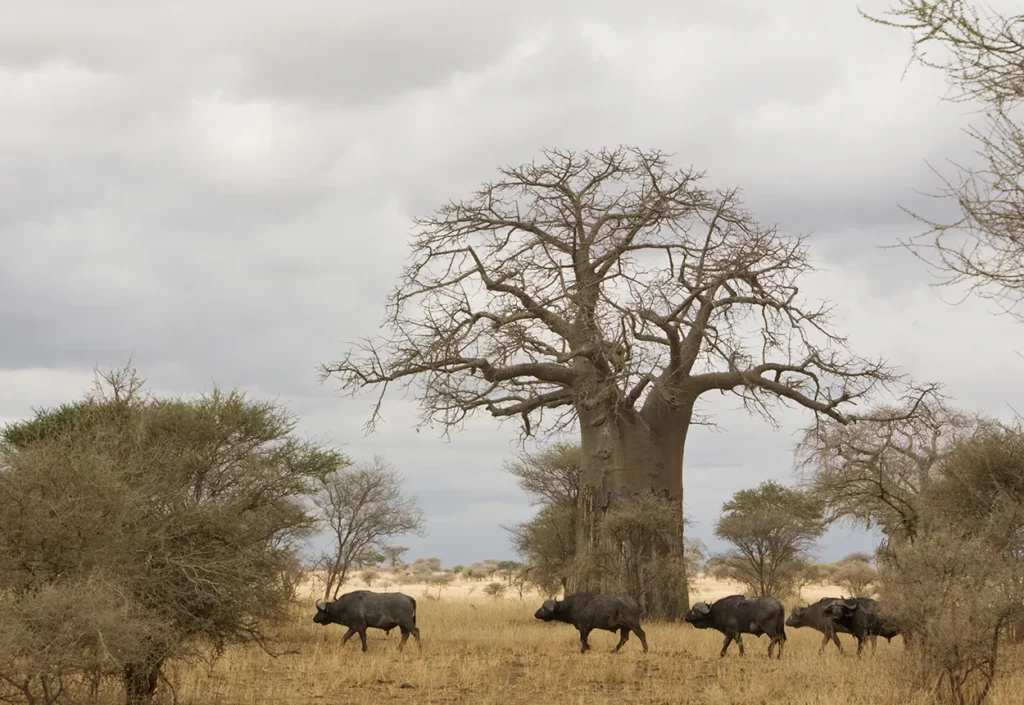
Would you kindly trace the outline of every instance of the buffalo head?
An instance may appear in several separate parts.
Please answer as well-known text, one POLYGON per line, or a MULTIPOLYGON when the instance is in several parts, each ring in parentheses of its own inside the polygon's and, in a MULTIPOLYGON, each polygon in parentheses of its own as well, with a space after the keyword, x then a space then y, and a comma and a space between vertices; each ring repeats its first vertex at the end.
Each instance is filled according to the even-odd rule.
POLYGON ((549 621, 554 618, 555 613, 557 609, 558 603, 556 600, 550 599, 545 601, 539 609, 535 613, 535 618, 545 621, 549 621))
POLYGON ((790 615, 785 622, 785 626, 794 627, 799 627, 804 626, 804 618, 807 607, 796 606, 793 607, 790 615))
POLYGON ((696 626, 709 618, 711 609, 710 605, 705 602, 699 602, 694 604, 688 614, 684 617, 684 621, 692 624, 696 626))
POLYGON ((858 603, 854 601, 838 600, 824 607, 823 614, 837 622, 841 622, 850 618, 854 615, 858 607, 858 603))
POLYGON ((325 626, 333 622, 327 610, 328 603, 324 601, 318 601, 316 604, 317 611, 313 618, 313 622, 325 626))

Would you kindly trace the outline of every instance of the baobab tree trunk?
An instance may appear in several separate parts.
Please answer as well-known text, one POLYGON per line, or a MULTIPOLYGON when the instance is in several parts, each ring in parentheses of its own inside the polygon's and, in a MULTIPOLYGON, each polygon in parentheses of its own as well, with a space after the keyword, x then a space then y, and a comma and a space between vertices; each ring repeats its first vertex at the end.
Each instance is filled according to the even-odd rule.
POLYGON ((693 407, 682 411, 674 410, 650 423, 642 413, 631 410, 596 417, 580 413, 581 431, 582 467, 577 532, 576 566, 568 591, 625 592, 637 597, 649 617, 674 621, 680 620, 689 608, 689 596, 683 568, 683 496, 682 469, 685 438, 693 407), (613 521, 618 529, 609 535, 605 521, 613 521), (616 510, 620 510, 619 516, 613 520, 616 510))

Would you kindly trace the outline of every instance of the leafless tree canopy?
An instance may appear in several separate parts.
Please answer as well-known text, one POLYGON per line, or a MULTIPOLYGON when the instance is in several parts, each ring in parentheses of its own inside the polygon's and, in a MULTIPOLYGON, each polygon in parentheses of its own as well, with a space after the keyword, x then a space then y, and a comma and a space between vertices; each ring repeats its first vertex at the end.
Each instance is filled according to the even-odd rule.
POLYGON ((1024 91, 1024 15, 1001 16, 977 3, 954 0, 896 0, 886 18, 868 17, 876 22, 908 31, 913 35, 913 57, 921 64, 943 71, 955 91, 951 100, 980 101, 984 108, 983 123, 967 130, 977 144, 982 166, 977 168, 955 165, 956 177, 942 177, 944 185, 942 196, 957 202, 962 216, 954 222, 940 223, 919 217, 930 230, 904 243, 943 276, 946 284, 965 284, 976 294, 997 301, 1005 310, 1020 318, 1024 289, 1024 241, 1019 234, 1024 217, 1024 194, 1020 185, 1024 170, 1024 143, 1019 110, 1024 91))
POLYGON ((847 519, 863 523, 868 527, 878 525, 887 536, 898 540, 914 536, 919 523, 919 496, 932 480, 940 461, 956 443, 995 425, 992 421, 950 408, 932 394, 928 399, 902 408, 878 409, 872 419, 846 425, 835 423, 817 424, 806 432, 797 449, 798 468, 812 492, 826 503, 830 520, 847 519))
MULTIPOLYGON (((349 392, 379 386, 382 397, 389 383, 423 382, 422 423, 437 421, 449 429, 480 409, 498 417, 520 417, 528 434, 552 410, 551 428, 559 430, 583 412, 685 407, 703 392, 718 389, 739 393, 750 407, 768 414, 769 399, 781 397, 838 420, 843 406, 894 377, 883 365, 847 354, 845 339, 828 328, 829 308, 800 297, 798 278, 811 269, 804 238, 780 236, 773 227, 760 226, 743 208, 737 190, 708 190, 699 171, 671 168, 663 152, 625 148, 579 153, 546 149, 541 160, 523 166, 502 168, 500 180, 484 185, 470 200, 446 204, 432 216, 418 220, 411 261, 388 301, 387 336, 366 341, 334 363, 321 366, 322 378, 337 376, 349 392)), ((381 410, 379 401, 370 420, 371 429, 381 410)))
POLYGON ((404 497, 402 491, 402 479, 384 459, 377 457, 371 464, 339 469, 328 477, 321 491, 313 497, 322 520, 330 529, 334 544, 321 563, 326 569, 325 599, 336 599, 346 580, 350 569, 359 556, 371 549, 384 551, 384 542, 405 534, 423 534, 423 516, 414 499, 404 497))

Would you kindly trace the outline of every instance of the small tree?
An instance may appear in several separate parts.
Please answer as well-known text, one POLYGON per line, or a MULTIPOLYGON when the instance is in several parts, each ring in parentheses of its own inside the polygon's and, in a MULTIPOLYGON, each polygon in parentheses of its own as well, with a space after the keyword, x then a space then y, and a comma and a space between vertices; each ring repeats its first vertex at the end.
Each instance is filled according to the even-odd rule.
POLYGON ((850 597, 872 597, 876 591, 875 586, 879 578, 878 571, 868 563, 859 561, 850 561, 837 565, 836 569, 831 576, 832 582, 841 587, 846 595, 850 597))
POLYGON ((509 532, 516 551, 530 567, 533 582, 545 593, 554 594, 567 587, 573 568, 573 559, 576 553, 577 510, 581 465, 581 448, 576 444, 559 443, 533 454, 522 453, 513 461, 506 464, 506 470, 517 477, 519 486, 527 493, 531 504, 539 507, 537 514, 527 522, 503 527, 509 532))
POLYGON ((371 570, 364 570, 360 575, 361 579, 367 587, 372 587, 373 583, 380 577, 378 572, 371 570))
POLYGON ((363 551, 355 557, 354 561, 359 568, 367 567, 379 567, 386 559, 383 553, 376 548, 370 548, 363 551))
POLYGON ((785 487, 774 481, 765 481, 755 489, 738 491, 723 507, 723 515, 716 524, 715 535, 733 544, 734 550, 722 556, 722 573, 743 584, 755 595, 769 595, 781 599, 793 592, 800 573, 804 570, 806 559, 816 540, 826 529, 822 504, 802 491, 785 487))
POLYGON ((324 599, 336 599, 357 556, 383 550, 383 543, 401 534, 423 534, 423 517, 414 499, 404 497, 401 490, 402 478, 379 456, 369 465, 344 468, 333 473, 326 481, 314 500, 323 521, 329 527, 334 543, 331 552, 322 557, 321 562, 326 571, 324 599))
POLYGON ((554 444, 535 453, 519 453, 514 460, 505 463, 505 470, 517 478, 518 485, 529 497, 532 505, 577 507, 580 489, 580 479, 582 464, 582 452, 579 444, 560 442, 554 444))
POLYGON ((532 583, 531 575, 532 571, 529 566, 521 566, 513 575, 511 579, 511 584, 517 591, 518 598, 522 600, 525 592, 532 583))
POLYGON ((502 597, 507 589, 505 585, 499 582, 491 582, 483 588, 484 593, 490 597, 497 599, 502 597))
POLYGON ((447 573, 442 573, 442 574, 430 576, 427 580, 426 583, 428 587, 432 587, 436 589, 436 598, 440 599, 443 590, 449 588, 454 581, 454 575, 447 573))
POLYGON ((518 572, 522 570, 523 567, 521 563, 514 561, 507 560, 505 561, 500 561, 498 565, 498 573, 506 582, 510 588, 512 585, 513 579, 518 572))
POLYGON ((396 568, 402 564, 401 556, 408 552, 409 548, 404 546, 381 546, 381 552, 385 557, 388 562, 389 567, 393 569, 396 568))

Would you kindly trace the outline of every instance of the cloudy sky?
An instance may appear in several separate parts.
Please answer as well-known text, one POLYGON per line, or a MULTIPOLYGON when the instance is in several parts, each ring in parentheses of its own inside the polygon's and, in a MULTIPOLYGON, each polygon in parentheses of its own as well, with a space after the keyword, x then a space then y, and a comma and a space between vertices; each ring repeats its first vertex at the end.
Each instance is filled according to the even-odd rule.
MULTIPOLYGON (((814 233, 812 248, 823 273, 807 281, 806 291, 839 303, 838 324, 861 355, 883 355, 916 377, 941 381, 960 404, 1005 416, 1024 393, 1021 328, 975 300, 953 307, 953 293, 936 290, 921 265, 905 252, 877 248, 918 230, 899 204, 941 214, 945 207, 914 193, 938 185, 928 166, 970 154, 962 131, 970 108, 942 102, 943 77, 908 64, 908 37, 859 19, 854 0, 651 0, 548 3, 438 0, 175 2, 49 0, 7 6, 0 34, 0 423, 84 393, 94 369, 133 361, 155 389, 171 394, 234 386, 281 400, 302 417, 302 431, 341 446, 358 460, 382 453, 404 474, 429 517, 428 537, 408 540, 415 556, 440 556, 447 564, 512 555, 500 523, 527 519, 532 510, 500 464, 514 449, 514 430, 482 417, 446 443, 437 429, 413 430, 414 403, 393 397, 378 434, 362 435, 370 399, 346 399, 316 380, 316 365, 339 357, 348 341, 377 332, 384 299, 405 258, 411 218, 468 193, 501 165, 528 162, 543 147, 592 148, 627 143, 674 152, 677 165, 707 169, 709 186, 741 186, 754 213, 788 233, 814 233)), ((697 535, 714 548, 712 522, 730 493, 770 477, 792 480, 792 442, 806 415, 786 413, 780 432, 718 398, 707 401, 723 431, 694 430, 687 450, 685 502, 697 535)), ((821 557, 831 559, 875 544, 867 534, 837 527, 822 542, 821 557)), ((879 11, 886 3, 872 0, 860 6, 879 11)))

